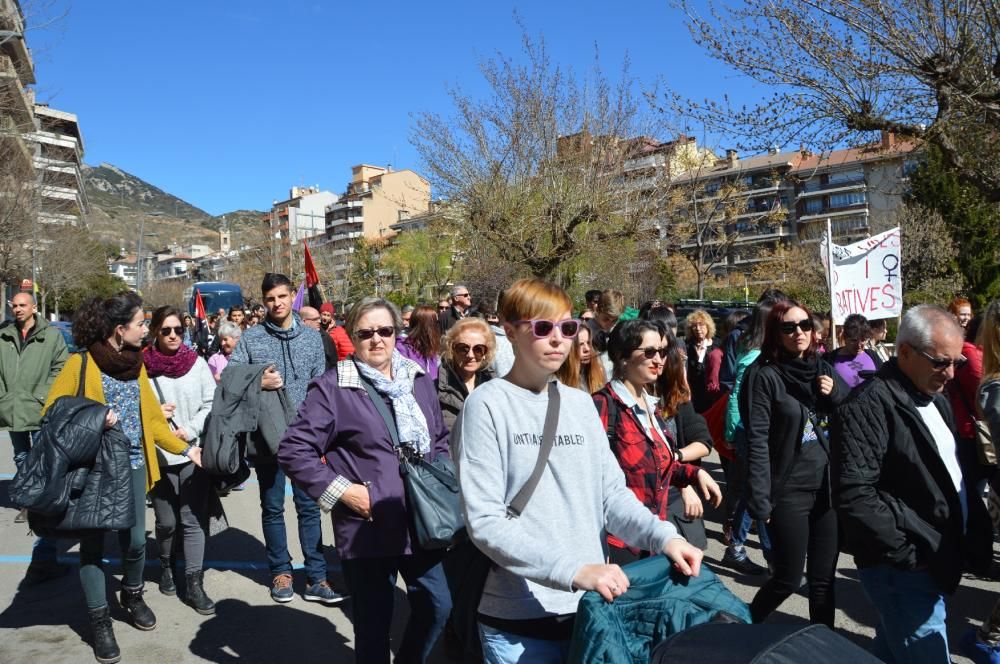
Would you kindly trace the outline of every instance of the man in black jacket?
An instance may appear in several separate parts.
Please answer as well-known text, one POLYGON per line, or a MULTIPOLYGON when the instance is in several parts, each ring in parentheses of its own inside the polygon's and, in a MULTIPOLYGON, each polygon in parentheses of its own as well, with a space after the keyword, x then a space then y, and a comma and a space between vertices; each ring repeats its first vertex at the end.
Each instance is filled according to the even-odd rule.
POLYGON ((838 410, 833 422, 833 441, 839 445, 835 466, 838 507, 849 550, 854 554, 862 586, 879 613, 874 654, 888 662, 950 662, 946 633, 944 594, 950 594, 958 587, 964 567, 984 574, 990 563, 992 531, 984 506, 964 479, 957 459, 953 417, 948 399, 941 394, 944 386, 965 359, 961 356, 963 331, 945 309, 923 304, 905 313, 897 337, 897 357, 884 364, 873 379, 859 386, 838 410))

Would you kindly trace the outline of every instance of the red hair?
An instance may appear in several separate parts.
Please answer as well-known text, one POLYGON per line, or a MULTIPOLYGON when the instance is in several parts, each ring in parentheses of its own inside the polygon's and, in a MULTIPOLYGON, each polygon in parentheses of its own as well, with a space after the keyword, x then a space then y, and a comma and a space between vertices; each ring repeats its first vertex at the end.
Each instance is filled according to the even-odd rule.
MULTIPOLYGON (((793 308, 798 308, 804 311, 808 319, 812 320, 812 312, 805 306, 795 301, 786 300, 775 303, 766 319, 763 343, 761 347, 761 355, 767 362, 779 362, 786 351, 782 342, 783 335, 780 329, 784 315, 793 308)), ((803 354, 808 357, 816 353, 816 348, 810 333, 810 345, 803 354)))

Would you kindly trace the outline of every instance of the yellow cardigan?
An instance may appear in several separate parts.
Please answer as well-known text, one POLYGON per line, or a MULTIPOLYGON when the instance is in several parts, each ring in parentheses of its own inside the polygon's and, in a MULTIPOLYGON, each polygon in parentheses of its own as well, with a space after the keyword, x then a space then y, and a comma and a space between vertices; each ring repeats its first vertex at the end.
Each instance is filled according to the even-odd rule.
MULTIPOLYGON (((156 444, 170 453, 181 454, 189 445, 174 435, 170 429, 143 366, 140 371, 139 379, 140 393, 140 414, 143 431, 143 449, 147 474, 147 493, 160 478, 159 466, 155 451, 156 444)), ((80 354, 71 354, 50 388, 42 414, 42 416, 56 399, 63 396, 75 396, 78 390, 81 359, 80 354)), ((101 403, 106 403, 100 370, 91 356, 88 360, 86 369, 84 393, 85 397, 101 403)))

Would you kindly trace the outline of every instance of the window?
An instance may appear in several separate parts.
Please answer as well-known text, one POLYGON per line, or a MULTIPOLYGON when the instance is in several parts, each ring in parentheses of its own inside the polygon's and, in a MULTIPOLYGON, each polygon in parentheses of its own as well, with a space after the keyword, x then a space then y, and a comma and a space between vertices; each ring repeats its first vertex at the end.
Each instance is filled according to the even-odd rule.
POLYGON ((813 198, 805 201, 805 209, 806 213, 810 214, 814 214, 819 213, 823 210, 823 203, 822 198, 813 198))
POLYGON ((828 174, 828 184, 844 184, 860 182, 864 181, 864 174, 862 169, 855 169, 854 170, 842 171, 828 174))
POLYGON ((829 208, 839 208, 864 204, 867 202, 865 192, 848 192, 846 193, 841 193, 830 195, 829 208))

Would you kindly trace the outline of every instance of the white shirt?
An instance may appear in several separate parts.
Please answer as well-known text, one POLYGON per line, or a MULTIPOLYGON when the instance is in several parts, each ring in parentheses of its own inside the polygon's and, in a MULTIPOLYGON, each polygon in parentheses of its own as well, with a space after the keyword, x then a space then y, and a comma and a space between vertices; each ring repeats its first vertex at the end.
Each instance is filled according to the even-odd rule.
POLYGON ((917 410, 931 434, 937 450, 945 465, 961 503, 963 522, 963 533, 966 526, 968 514, 967 491, 961 468, 958 461, 956 441, 952 432, 944 421, 933 402, 925 406, 917 406, 917 410))

